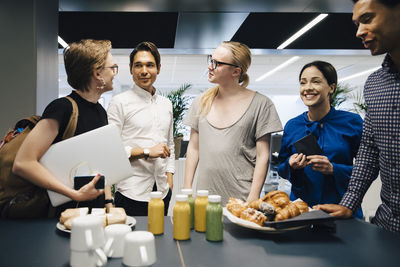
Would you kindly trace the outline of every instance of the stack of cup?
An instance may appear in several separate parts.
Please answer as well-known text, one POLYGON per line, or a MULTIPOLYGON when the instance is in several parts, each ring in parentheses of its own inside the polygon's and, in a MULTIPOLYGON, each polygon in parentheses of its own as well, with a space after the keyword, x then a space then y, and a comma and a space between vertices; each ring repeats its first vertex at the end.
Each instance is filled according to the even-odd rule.
POLYGON ((73 219, 72 224, 71 236, 70 245, 71 252, 70 257, 70 265, 73 267, 90 267, 103 266, 107 262, 107 258, 102 248, 103 248, 105 242, 103 225, 102 221, 100 217, 92 216, 84 216, 73 219))

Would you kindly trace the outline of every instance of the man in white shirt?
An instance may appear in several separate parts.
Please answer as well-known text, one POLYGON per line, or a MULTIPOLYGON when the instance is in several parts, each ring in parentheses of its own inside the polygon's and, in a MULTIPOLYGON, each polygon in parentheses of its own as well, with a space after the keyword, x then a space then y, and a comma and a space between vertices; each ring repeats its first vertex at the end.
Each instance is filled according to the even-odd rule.
POLYGON ((174 161, 173 122, 172 104, 169 99, 156 94, 156 90, 153 85, 160 71, 160 55, 156 46, 150 42, 142 42, 136 46, 130 55, 130 70, 135 84, 132 89, 124 92, 113 97, 110 102, 107 113, 109 122, 117 125, 121 132, 121 136, 130 159, 134 175, 122 181, 116 185, 115 203, 116 207, 123 207, 129 216, 147 216, 147 209, 151 191, 161 191, 165 205, 164 213, 167 214, 173 185, 174 161))

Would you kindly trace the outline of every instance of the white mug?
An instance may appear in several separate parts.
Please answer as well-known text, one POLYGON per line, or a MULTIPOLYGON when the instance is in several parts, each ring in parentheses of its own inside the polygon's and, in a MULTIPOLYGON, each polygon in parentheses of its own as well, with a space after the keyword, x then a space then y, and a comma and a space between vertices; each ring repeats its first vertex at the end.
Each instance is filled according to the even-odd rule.
POLYGON ((75 218, 72 221, 71 235, 70 242, 71 255, 70 262, 71 266, 75 267, 86 266, 102 266, 107 262, 107 258, 102 248, 105 242, 103 224, 101 218, 94 216, 87 215, 75 218))
POLYGON ((143 231, 135 231, 129 233, 125 235, 124 244, 123 263, 128 266, 147 266, 156 263, 156 258, 155 241, 154 236, 151 232, 143 231))
POLYGON ((124 242, 124 238, 126 234, 132 231, 131 227, 129 225, 123 224, 114 224, 108 226, 104 229, 106 241, 106 245, 104 246, 104 250, 106 253, 108 257, 118 258, 123 256, 124 242))

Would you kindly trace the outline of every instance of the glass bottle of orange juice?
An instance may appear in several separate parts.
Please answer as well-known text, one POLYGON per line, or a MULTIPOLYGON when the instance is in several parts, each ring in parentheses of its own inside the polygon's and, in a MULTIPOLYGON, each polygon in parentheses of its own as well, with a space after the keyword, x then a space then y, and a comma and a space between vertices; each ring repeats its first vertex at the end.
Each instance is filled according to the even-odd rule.
POLYGON ((206 232, 206 209, 208 202, 208 190, 199 190, 198 189, 194 207, 195 221, 195 230, 199 232, 206 232))
POLYGON ((159 235, 164 233, 164 203, 162 198, 162 193, 157 191, 158 192, 151 192, 150 195, 151 199, 148 205, 148 231, 154 234, 155 235, 159 235))
POLYGON ((188 197, 187 195, 179 194, 175 196, 176 204, 174 205, 173 212, 173 235, 175 240, 186 240, 190 238, 190 207, 187 201, 188 197))
POLYGON ((190 215, 191 229, 194 229, 194 199, 192 195, 193 194, 193 190, 191 189, 183 189, 181 190, 182 194, 184 194, 188 196, 188 203, 190 207, 190 215))

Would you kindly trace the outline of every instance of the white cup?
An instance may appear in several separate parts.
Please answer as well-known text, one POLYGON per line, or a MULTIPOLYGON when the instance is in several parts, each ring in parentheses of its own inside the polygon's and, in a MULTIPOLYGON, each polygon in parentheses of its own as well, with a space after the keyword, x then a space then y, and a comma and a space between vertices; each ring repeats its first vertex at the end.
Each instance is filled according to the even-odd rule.
POLYGON ((71 256, 70 261, 71 266, 76 267, 83 267, 102 266, 107 262, 107 258, 102 248, 105 242, 103 224, 101 218, 94 216, 87 216, 77 217, 72 220, 71 236, 70 241, 71 256))
POLYGON ((104 253, 101 253, 102 249, 95 249, 97 250, 83 251, 75 251, 71 250, 70 259, 70 265, 73 267, 92 267, 103 266, 107 261, 107 259, 104 253))
POLYGON ((126 234, 132 231, 131 227, 129 225, 123 224, 115 224, 107 226, 104 230, 106 241, 106 246, 105 244, 104 250, 106 253, 108 257, 116 258, 121 257, 123 256, 124 248, 124 238, 126 234))
POLYGON ((124 244, 123 263, 128 266, 147 266, 156 263, 156 258, 155 241, 154 236, 151 232, 143 231, 135 231, 129 233, 125 235, 124 244))

